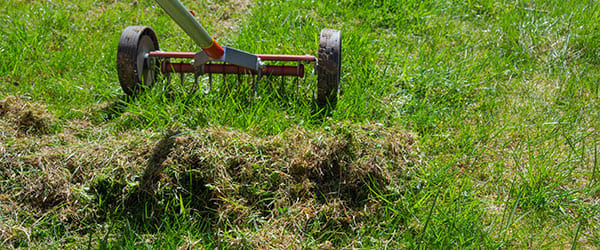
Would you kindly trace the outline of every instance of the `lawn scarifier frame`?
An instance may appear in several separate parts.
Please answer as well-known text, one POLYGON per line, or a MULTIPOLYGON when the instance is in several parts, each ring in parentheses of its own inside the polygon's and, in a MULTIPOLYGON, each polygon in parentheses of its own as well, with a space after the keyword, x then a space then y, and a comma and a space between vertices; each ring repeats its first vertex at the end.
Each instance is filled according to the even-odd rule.
POLYGON ((208 33, 195 18, 193 13, 184 7, 180 0, 155 0, 162 8, 202 50, 198 52, 165 52, 160 50, 157 37, 154 31, 149 26, 129 26, 123 32, 120 38, 117 55, 117 68, 120 84, 126 94, 133 96, 145 87, 151 86, 156 80, 157 72, 165 74, 169 82, 171 73, 179 73, 183 82, 184 74, 192 72, 195 76, 194 90, 198 88, 198 79, 200 75, 209 74, 209 88, 212 88, 212 74, 221 74, 224 76, 230 74, 238 75, 238 83, 241 75, 251 75, 256 79, 253 83, 255 94, 258 81, 262 76, 293 76, 297 79, 305 76, 304 64, 314 62, 318 81, 317 85, 316 102, 319 107, 331 106, 335 107, 339 93, 340 85, 341 61, 341 32, 333 29, 323 29, 320 34, 318 56, 303 55, 254 54, 225 46, 220 46, 208 33), (187 63, 171 63, 170 60, 175 58, 184 59, 194 59, 187 63), (266 65, 268 61, 295 63, 295 65, 266 65))

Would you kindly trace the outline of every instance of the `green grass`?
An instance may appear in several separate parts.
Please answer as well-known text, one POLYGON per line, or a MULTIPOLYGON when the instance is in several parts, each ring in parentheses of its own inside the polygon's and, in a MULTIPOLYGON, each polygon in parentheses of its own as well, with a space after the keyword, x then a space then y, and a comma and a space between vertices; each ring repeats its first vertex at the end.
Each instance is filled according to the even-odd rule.
MULTIPOLYGON (((203 77, 201 91, 190 93, 191 76, 182 89, 176 76, 169 87, 162 81, 133 100, 125 99, 116 74, 116 49, 121 31, 128 25, 150 25, 156 31, 162 51, 197 51, 196 47, 153 1, 6 1, 0 12, 0 100, 12 95, 51 118, 46 132, 20 135, 8 127, 10 117, 0 112, 0 168, 0 191, 8 195, 0 197, 0 247, 61 247, 72 245, 111 248, 245 247, 282 246, 281 240, 302 239, 295 247, 424 248, 600 248, 600 170, 597 165, 600 121, 600 4, 596 1, 432 1, 314 1, 300 0, 255 2, 243 9, 239 1, 183 1, 221 44, 256 53, 315 54, 321 28, 341 29, 343 37, 342 94, 336 109, 327 115, 316 114, 313 102, 316 80, 310 65, 298 89, 291 78, 279 89, 280 79, 261 80, 257 99, 247 81, 238 87, 233 75, 225 80, 233 89, 227 93, 221 76, 214 76, 214 90, 208 91, 208 80, 203 77), (364 180, 369 195, 358 202, 369 209, 349 208, 357 214, 345 225, 338 216, 336 201, 324 194, 324 208, 313 218, 276 237, 267 228, 296 214, 294 203, 271 209, 271 200, 283 199, 274 191, 279 183, 262 175, 276 176, 269 166, 255 165, 254 174, 235 188, 248 200, 240 205, 259 209, 236 222, 238 208, 223 214, 215 207, 201 212, 178 174, 184 163, 167 163, 161 181, 176 180, 180 186, 164 185, 157 189, 159 199, 144 205, 155 204, 162 210, 158 216, 132 216, 122 204, 135 189, 151 154, 151 148, 169 129, 194 134, 213 128, 236 131, 230 145, 242 162, 270 162, 272 155, 287 149, 287 145, 265 143, 275 148, 247 145, 245 137, 274 138, 298 131, 337 138, 351 135, 354 148, 362 148, 360 138, 388 138, 356 129, 362 126, 379 126, 384 134, 410 130, 416 140, 414 158, 390 184, 381 187, 376 180, 364 180), (33 193, 25 180, 43 179, 69 172, 75 179, 77 166, 91 174, 70 190, 76 205, 66 202, 14 212, 10 204, 30 205, 35 199, 20 200, 19 195, 33 193), (113 201, 104 206, 101 196, 113 201), (37 164, 36 159, 50 159, 37 164)), ((368 153, 358 158, 339 160, 359 163, 371 159, 368 153)), ((47 191, 64 184, 50 182, 47 191)), ((231 206, 237 201, 219 200, 231 206)))

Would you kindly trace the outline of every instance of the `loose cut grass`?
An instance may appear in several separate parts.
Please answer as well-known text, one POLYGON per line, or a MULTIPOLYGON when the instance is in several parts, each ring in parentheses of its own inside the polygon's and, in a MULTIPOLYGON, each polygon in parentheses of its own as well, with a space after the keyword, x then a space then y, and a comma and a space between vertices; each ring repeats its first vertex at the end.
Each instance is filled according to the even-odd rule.
MULTIPOLYGON (((280 135, 262 138, 240 131, 217 128, 180 132, 171 132, 163 135, 142 131, 122 137, 109 136, 103 139, 105 146, 81 138, 65 138, 62 133, 43 136, 28 135, 6 148, 4 193, 2 213, 9 219, 3 228, 5 244, 28 246, 47 237, 41 229, 60 222, 62 238, 56 244, 62 245, 82 227, 90 227, 114 218, 123 218, 136 230, 154 230, 152 225, 159 226, 171 216, 178 214, 192 218, 201 217, 213 221, 208 228, 220 234, 231 234, 220 241, 222 246, 287 247, 317 244, 310 232, 316 230, 322 233, 340 233, 359 226, 367 213, 378 213, 381 204, 368 202, 373 193, 369 190, 403 190, 411 166, 417 161, 413 136, 398 130, 389 130, 380 125, 360 126, 339 124, 325 131, 313 131, 302 129, 291 129, 280 135), (29 215, 38 211, 45 213, 41 218, 29 220, 29 215), (255 232, 244 226, 253 224, 260 229, 255 232), (147 141, 162 136, 155 145, 147 141), (25 225, 25 234, 14 230, 25 225), (33 142, 38 148, 27 151, 33 142), (18 156, 13 153, 25 154, 30 152, 31 156, 18 156), (55 140, 65 140, 57 145, 55 140)), ((11 96, 8 100, 19 100, 11 96)))

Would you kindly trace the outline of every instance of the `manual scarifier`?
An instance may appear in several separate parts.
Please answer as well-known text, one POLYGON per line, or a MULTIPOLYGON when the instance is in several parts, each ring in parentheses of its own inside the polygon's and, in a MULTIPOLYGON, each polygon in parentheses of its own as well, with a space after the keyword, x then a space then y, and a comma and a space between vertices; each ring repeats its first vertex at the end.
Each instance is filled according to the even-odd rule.
MULTIPOLYGON (((195 74, 195 82, 194 89, 198 88, 198 79, 200 75, 208 74, 210 88, 212 88, 212 74, 230 74, 241 75, 251 75, 258 80, 264 76, 294 76, 298 78, 304 77, 304 64, 315 63, 315 70, 317 77, 316 103, 320 107, 335 107, 339 93, 340 85, 341 61, 341 32, 333 29, 323 29, 320 35, 318 56, 302 55, 254 54, 225 46, 220 46, 208 33, 195 18, 192 12, 186 9, 179 0, 155 0, 161 7, 202 50, 198 52, 167 52, 159 50, 159 46, 155 32, 149 26, 129 26, 123 32, 120 38, 117 55, 117 68, 120 84, 126 94, 133 96, 145 87, 149 87, 156 81, 158 73, 165 75, 170 80, 170 73, 180 73, 183 80, 183 74, 190 73, 195 74), (264 62, 281 62, 296 63, 293 65, 269 65, 264 62), (183 60, 187 59, 191 62, 171 62, 175 57, 183 60)), ((256 93, 257 80, 253 85, 256 93)))

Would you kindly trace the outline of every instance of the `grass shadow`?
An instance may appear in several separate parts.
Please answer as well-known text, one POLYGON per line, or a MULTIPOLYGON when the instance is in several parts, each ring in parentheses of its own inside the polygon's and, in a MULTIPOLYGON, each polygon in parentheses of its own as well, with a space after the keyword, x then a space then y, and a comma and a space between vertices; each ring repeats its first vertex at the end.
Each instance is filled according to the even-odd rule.
POLYGON ((195 176, 192 171, 181 170, 176 174, 190 177, 177 179, 171 176, 164 178, 166 165, 164 162, 173 149, 178 131, 168 131, 157 143, 152 152, 138 185, 131 187, 124 181, 116 181, 105 179, 100 180, 93 185, 91 190, 94 192, 99 205, 98 216, 102 221, 104 217, 107 221, 122 222, 126 221, 129 229, 143 233, 155 233, 167 221, 175 219, 180 215, 193 211, 193 216, 201 218, 212 218, 212 193, 206 186, 202 178, 195 176), (164 190, 165 186, 175 187, 177 193, 172 190, 164 190), (165 182, 165 178, 171 183, 160 183, 165 182))
POLYGON ((113 102, 109 103, 104 107, 100 109, 99 113, 99 117, 100 115, 102 121, 110 121, 115 119, 121 116, 124 112, 128 106, 134 99, 135 98, 126 94, 123 94, 119 96, 113 102))

